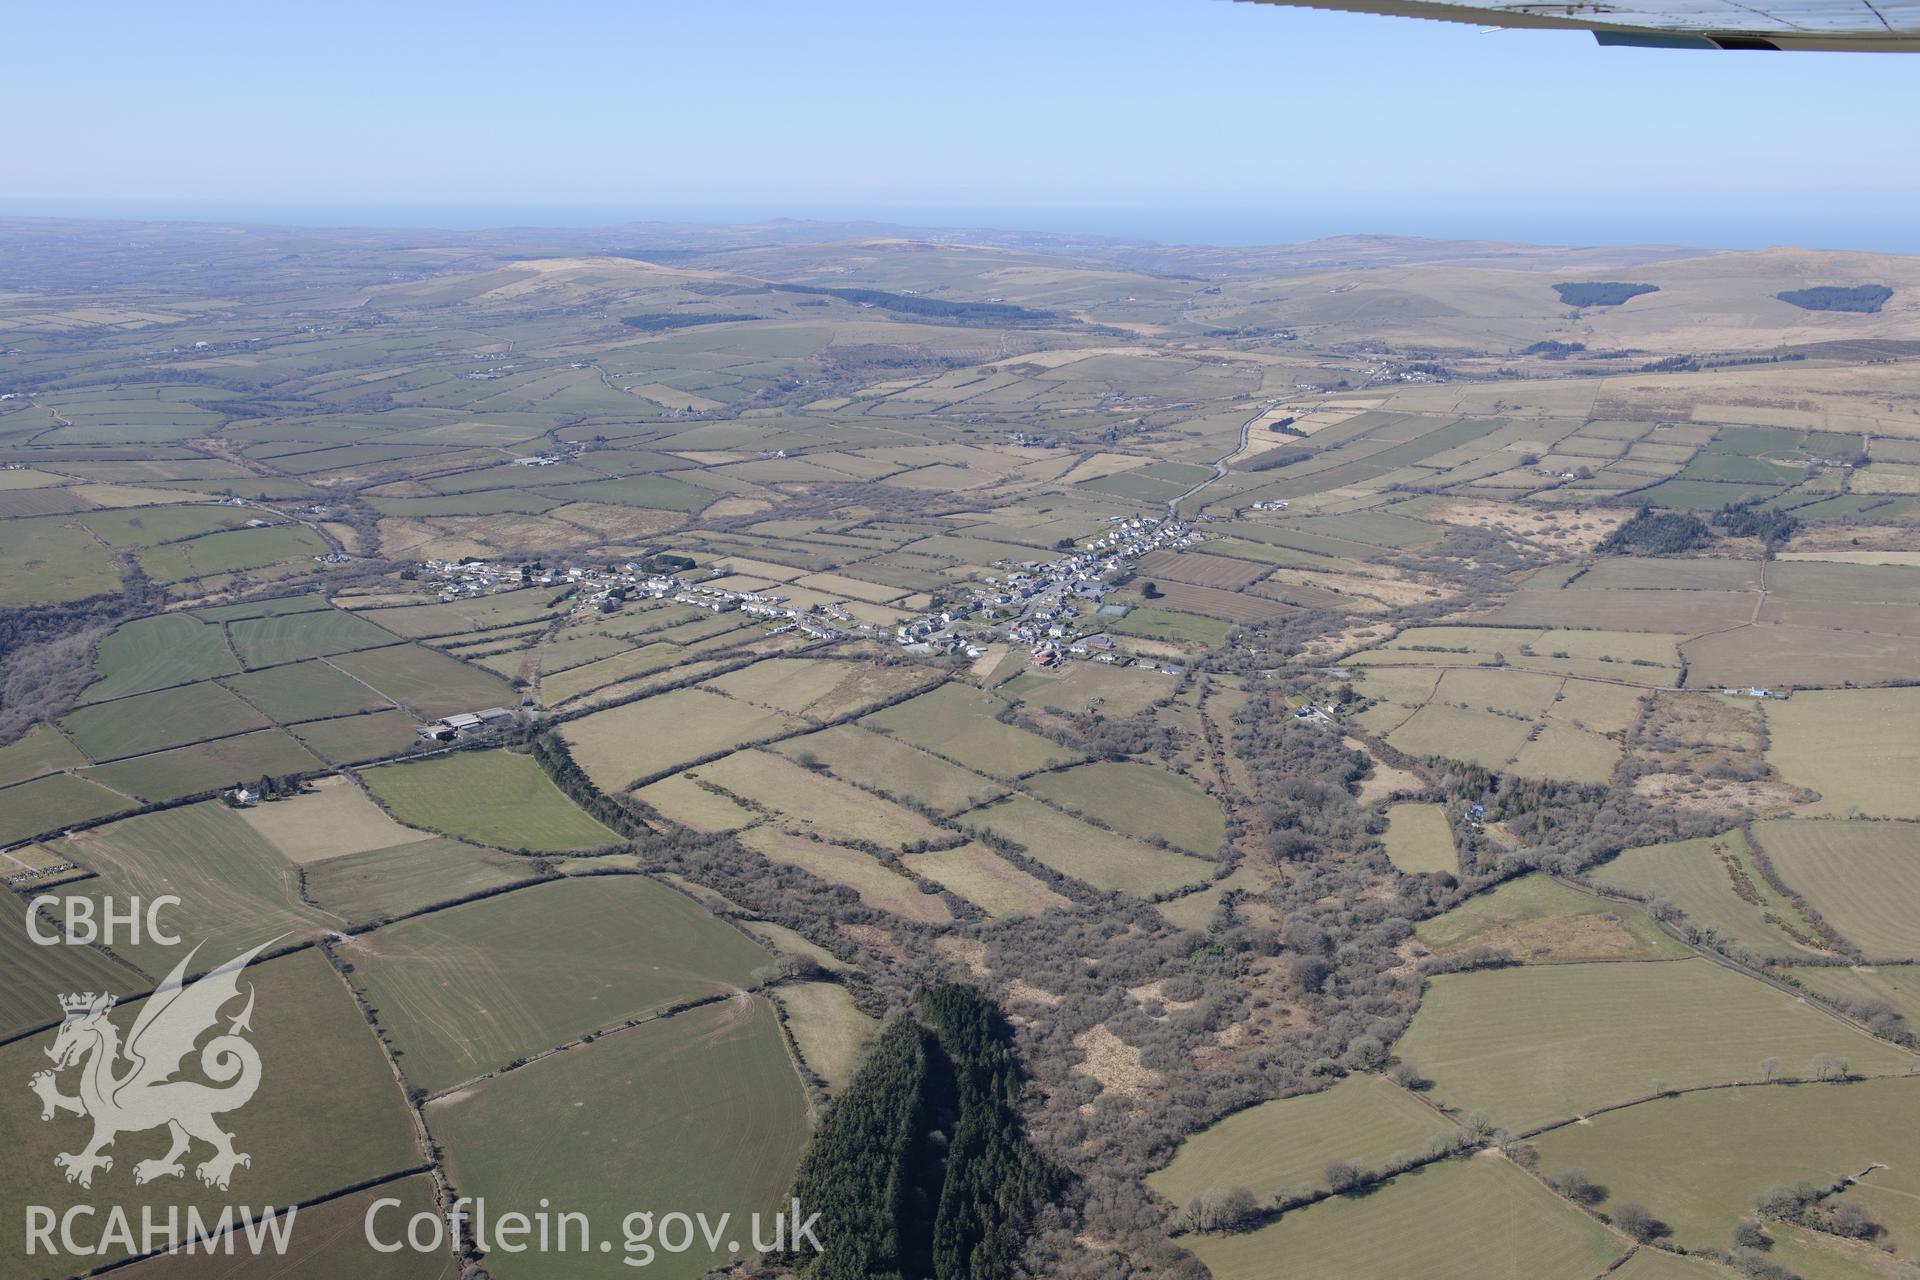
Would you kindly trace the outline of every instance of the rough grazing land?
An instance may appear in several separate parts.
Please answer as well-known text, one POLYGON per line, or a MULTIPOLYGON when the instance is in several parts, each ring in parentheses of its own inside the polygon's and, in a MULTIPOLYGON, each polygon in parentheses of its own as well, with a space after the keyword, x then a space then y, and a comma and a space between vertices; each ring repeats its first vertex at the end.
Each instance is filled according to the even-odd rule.
POLYGON ((1416 928, 1418 941, 1444 956, 1483 947, 1534 963, 1624 959, 1677 958, 1690 954, 1684 945, 1662 932, 1642 910, 1569 887, 1540 873, 1509 880, 1445 913, 1422 922, 1416 928))

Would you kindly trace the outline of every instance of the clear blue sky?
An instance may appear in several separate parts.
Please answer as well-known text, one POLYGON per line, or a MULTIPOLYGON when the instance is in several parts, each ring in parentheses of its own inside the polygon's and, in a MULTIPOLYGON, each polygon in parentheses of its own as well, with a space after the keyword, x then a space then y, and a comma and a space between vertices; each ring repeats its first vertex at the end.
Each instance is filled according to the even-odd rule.
POLYGON ((8 18, 9 66, 0 81, 0 212, 216 215, 434 223, 597 222, 644 216, 844 216, 1050 227, 1243 242, 1351 230, 1581 240, 1667 239, 1730 245, 1790 242, 1919 250, 1920 55, 1723 54, 1599 49, 1587 34, 1507 32, 1208 0, 820 0, 648 0, 547 6, 292 0, 288 4, 16 5, 8 18))

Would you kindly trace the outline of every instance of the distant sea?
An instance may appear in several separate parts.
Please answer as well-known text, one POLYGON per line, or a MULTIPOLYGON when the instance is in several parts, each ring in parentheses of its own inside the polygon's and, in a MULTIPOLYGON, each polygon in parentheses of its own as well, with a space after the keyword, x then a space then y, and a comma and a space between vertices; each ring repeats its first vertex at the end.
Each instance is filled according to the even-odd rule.
POLYGON ((60 217, 239 223, 311 227, 435 228, 457 230, 516 227, 580 228, 648 221, 740 224, 781 218, 871 222, 930 228, 979 228, 1226 246, 1282 244, 1344 234, 1384 234, 1561 245, 1676 244, 1729 250, 1778 246, 1902 253, 1920 252, 1920 221, 1907 213, 1912 198, 1892 192, 1829 193, 1818 213, 1795 209, 1804 198, 1744 193, 1715 200, 1693 193, 1676 196, 1611 196, 1606 203, 1561 201, 1567 207, 1424 207, 1410 202, 1343 207, 1201 208, 923 204, 714 203, 710 204, 298 203, 161 200, 70 200, 0 196, 0 216, 60 217))

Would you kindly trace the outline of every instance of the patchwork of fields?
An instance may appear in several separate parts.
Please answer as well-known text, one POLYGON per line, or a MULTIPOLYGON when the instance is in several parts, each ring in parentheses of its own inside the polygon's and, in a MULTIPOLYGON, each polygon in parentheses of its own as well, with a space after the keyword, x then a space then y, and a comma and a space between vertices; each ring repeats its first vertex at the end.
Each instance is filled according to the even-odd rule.
MULTIPOLYGON (((17 921, 0 935, 0 1064, 22 1085, 41 1070, 73 993, 110 991, 123 1043, 186 951, 155 935, 41 947, 19 925, 59 928, 160 898, 198 973, 255 947, 249 1011, 216 1011, 259 1052, 262 1100, 219 1119, 252 1158, 221 1188, 151 1167, 163 1135, 125 1131, 86 1187, 56 1164, 85 1126, 15 1088, 0 1195, 16 1206, 304 1204, 287 1260, 134 1258, 132 1280, 613 1276, 633 1271, 615 1251, 370 1253, 357 1233, 381 1195, 428 1214, 475 1196, 501 1212, 775 1211, 812 1155, 853 1169, 835 1228, 883 1244, 812 1274, 935 1274, 934 1250, 994 1238, 1025 1272, 1326 1279, 1901 1280, 1920 1255, 1914 1085, 1920 1078, 1920 458, 1911 265, 1894 257, 1432 247, 1373 240, 1274 251, 857 236, 784 225, 752 232, 515 232, 370 236, 0 229, 23 285, 0 290, 0 860, 17 921), (979 987, 998 1012, 922 1041, 924 1077, 883 1052, 943 982, 979 987), (1889 280, 1881 312, 1809 314, 1779 296, 1866 272, 1889 280), (997 1073, 989 1107, 943 1070, 976 1051, 997 1073), (1052 1210, 996 1193, 1045 1186, 1052 1210)), ((666 1275, 780 1270, 729 1234, 654 1263, 666 1275)), ((23 1215, 7 1211, 0 1258, 23 1256, 23 1215)))

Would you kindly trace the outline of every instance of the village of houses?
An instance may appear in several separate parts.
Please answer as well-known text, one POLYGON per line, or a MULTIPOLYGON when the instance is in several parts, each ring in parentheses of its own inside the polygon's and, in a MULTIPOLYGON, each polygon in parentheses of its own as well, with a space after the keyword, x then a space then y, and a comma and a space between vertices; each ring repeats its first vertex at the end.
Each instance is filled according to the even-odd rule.
MULTIPOLYGON (((840 602, 801 607, 775 590, 737 591, 705 584, 729 576, 725 569, 658 571, 634 560, 614 565, 508 566, 477 560, 429 560, 422 565, 422 575, 437 584, 442 602, 522 586, 566 588, 574 593, 573 613, 612 611, 627 599, 667 600, 717 613, 736 611, 773 622, 773 632, 795 631, 818 640, 861 639, 890 644, 916 656, 956 655, 979 660, 995 642, 1023 647, 1034 667, 1053 670, 1075 658, 1112 663, 1128 661, 1101 627, 1102 617, 1124 616, 1128 608, 1105 600, 1143 554, 1187 548, 1205 536, 1180 518, 1114 517, 1108 530, 1060 559, 997 564, 998 572, 959 587, 933 611, 885 625, 859 619, 840 602)), ((1176 675, 1178 670, 1147 657, 1132 660, 1176 675)))

